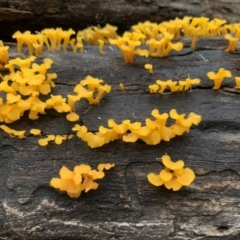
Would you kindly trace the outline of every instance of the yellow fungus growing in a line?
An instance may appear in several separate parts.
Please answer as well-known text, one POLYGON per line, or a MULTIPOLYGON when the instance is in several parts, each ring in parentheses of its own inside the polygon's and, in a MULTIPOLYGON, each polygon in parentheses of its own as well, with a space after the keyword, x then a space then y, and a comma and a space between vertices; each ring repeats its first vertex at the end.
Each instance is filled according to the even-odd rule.
POLYGON ((158 93, 163 94, 165 90, 169 87, 171 92, 175 92, 186 91, 192 88, 192 85, 196 85, 200 83, 200 79, 196 78, 194 79, 186 78, 185 80, 175 81, 170 80, 164 81, 160 80, 156 80, 156 84, 152 84, 148 86, 150 91, 150 93, 158 93))
POLYGON ((103 40, 98 40, 99 44, 99 50, 100 54, 104 54, 103 50, 104 42, 103 40))
POLYGON ((77 132, 77 136, 84 141, 92 148, 100 147, 114 140, 121 139, 125 142, 135 142, 139 139, 145 142, 149 145, 154 145, 159 144, 162 140, 169 141, 177 135, 181 135, 185 133, 190 131, 190 127, 193 125, 198 125, 201 120, 201 116, 196 114, 192 112, 186 118, 184 114, 179 115, 175 109, 170 110, 170 117, 176 121, 170 126, 166 126, 169 115, 166 113, 160 114, 158 110, 154 109, 152 112, 152 116, 156 119, 152 120, 148 118, 145 121, 146 125, 142 126, 141 122, 135 122, 131 123, 129 119, 123 120, 121 124, 117 124, 112 118, 108 120, 108 128, 101 126, 99 127, 99 131, 95 133, 89 132, 86 126, 75 125, 75 127, 71 129, 77 132))
POLYGON ((24 135, 26 131, 24 130, 22 131, 18 131, 10 128, 5 125, 0 125, 0 127, 4 132, 8 133, 10 138, 17 137, 21 139, 26 137, 24 136, 26 135, 24 135))

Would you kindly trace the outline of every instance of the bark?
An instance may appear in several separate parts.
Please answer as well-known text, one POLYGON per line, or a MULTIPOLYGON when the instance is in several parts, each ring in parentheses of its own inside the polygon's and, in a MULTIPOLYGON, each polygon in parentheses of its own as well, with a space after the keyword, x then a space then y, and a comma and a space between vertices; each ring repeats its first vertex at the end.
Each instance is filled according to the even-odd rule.
MULTIPOLYGON (((60 145, 50 144, 46 147, 42 147, 37 144, 38 137, 34 137, 29 134, 30 128, 41 128, 44 135, 51 134, 69 134, 74 124, 67 122, 64 115, 50 110, 36 121, 30 121, 26 115, 10 126, 18 130, 27 129, 27 136, 24 140, 8 138, 5 133, 0 132, 0 202, 0 238, 6 239, 154 239, 239 239, 240 235, 240 199, 239 185, 240 175, 240 145, 239 92, 234 89, 234 78, 224 81, 221 89, 217 91, 212 90, 213 83, 206 76, 207 71, 217 71, 220 67, 224 67, 232 72, 233 76, 239 76, 239 55, 223 52, 227 45, 226 39, 212 39, 200 39, 197 44, 197 48, 193 53, 186 41, 184 51, 165 58, 136 58, 134 64, 126 65, 118 49, 104 46, 105 55, 100 55, 96 46, 85 47, 84 54, 58 51, 45 51, 38 61, 48 57, 55 61, 51 71, 59 74, 52 94, 61 94, 65 96, 73 90, 74 86, 87 75, 99 77, 112 86, 111 94, 105 95, 99 105, 90 107, 84 100, 77 105, 77 111, 81 116, 81 123, 87 126, 90 131, 96 131, 100 125, 107 126, 107 120, 112 117, 118 122, 127 119, 144 122, 145 118, 150 117, 151 110, 156 108, 163 112, 168 112, 175 107, 179 113, 188 113, 192 111, 202 116, 202 123, 186 134, 155 146, 150 146, 140 141, 133 144, 116 141, 96 149, 91 149, 76 136, 60 145), (72 199, 49 186, 50 178, 58 176, 59 169, 64 165, 71 169, 78 164, 87 163, 94 167, 103 162, 116 162, 116 167, 106 172, 106 177, 100 181, 99 189, 81 195, 80 199, 72 199), (162 166, 157 158, 167 153, 174 159, 183 159, 186 165, 195 171, 196 179, 190 187, 186 187, 177 192, 170 191, 162 187, 157 188, 148 183, 146 176, 149 172, 159 172, 162 166), (187 92, 160 95, 148 93, 148 85, 154 83, 156 79, 168 79, 179 80, 188 77, 200 77, 201 85, 187 92), (149 74, 143 65, 150 62, 154 67, 154 74, 149 74), (125 90, 121 91, 118 85, 121 81, 125 86, 125 90)), ((10 57, 24 56, 16 54, 16 49, 12 46, 10 57)))
POLYGON ((79 30, 88 26, 95 25, 104 25, 108 23, 118 26, 120 31, 128 29, 131 25, 135 24, 139 21, 143 21, 147 20, 159 22, 185 16, 206 16, 210 18, 218 17, 226 19, 231 22, 239 22, 240 0, 233 0, 229 1, 223 0, 214 1, 202 0, 193 0, 189 1, 185 0, 172 1, 162 0, 143 0, 133 1, 125 0, 121 1, 115 0, 91 0, 85 1, 81 0, 77 1, 51 0, 53 1, 41 0, 2 0, 0 3, 0 26, 1 38, 4 40, 9 40, 14 32, 18 30, 23 31, 28 30, 35 31, 39 31, 45 28, 55 27, 72 28, 75 30, 79 30))

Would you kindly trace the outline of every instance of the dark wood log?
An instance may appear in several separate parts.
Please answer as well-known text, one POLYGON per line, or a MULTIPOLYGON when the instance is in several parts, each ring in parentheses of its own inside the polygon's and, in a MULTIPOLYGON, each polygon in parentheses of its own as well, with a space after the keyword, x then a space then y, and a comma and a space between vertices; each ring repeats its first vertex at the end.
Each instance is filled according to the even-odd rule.
MULTIPOLYGON (((37 142, 38 138, 28 134, 25 139, 9 139, 5 133, 0 132, 0 202, 0 239, 208 239, 239 239, 240 209, 240 193, 239 189, 240 173, 240 125, 239 108, 240 104, 239 91, 234 90, 234 77, 239 75, 239 53, 227 53, 223 51, 227 46, 227 41, 221 38, 199 39, 196 51, 192 52, 187 41, 183 51, 164 58, 144 58, 136 57, 134 64, 126 65, 118 49, 113 47, 113 52, 108 46, 104 47, 105 55, 100 55, 96 46, 86 47, 84 54, 58 51, 47 51, 36 60, 41 62, 43 58, 51 58, 54 62, 51 72, 56 72, 58 76, 53 94, 67 95, 81 79, 88 75, 101 78, 112 87, 112 91, 102 99, 100 105, 90 107, 84 100, 77 104, 77 111, 81 116, 81 123, 85 124, 91 131, 96 131, 100 125, 106 125, 108 119, 113 118, 119 122, 126 118, 142 122, 149 116, 152 109, 156 108, 165 113, 174 107, 181 113, 188 113, 192 111, 202 116, 202 123, 186 134, 155 146, 150 146, 140 141, 133 144, 116 141, 96 149, 91 149, 76 136, 60 145, 50 144, 46 147, 39 146, 37 142), (103 162, 114 162, 117 166, 106 173, 106 177, 100 181, 99 189, 82 195, 77 199, 72 199, 49 186, 50 179, 58 174, 59 169, 64 165, 71 168, 80 163, 87 163, 94 167, 103 162), (166 152, 174 159, 184 159, 187 166, 191 167, 196 172, 196 179, 190 187, 186 187, 177 192, 170 191, 162 187, 157 188, 148 183, 146 176, 149 172, 158 172, 162 167, 158 159, 166 152), (179 80, 188 76, 201 78, 201 85, 189 91, 180 93, 150 94, 147 86, 157 79, 168 79, 179 80), (220 67, 224 67, 232 72, 233 77, 223 83, 222 88, 217 91, 212 90, 213 83, 206 76, 207 71, 217 71, 220 67), (143 65, 150 62, 154 65, 154 74, 149 74, 143 65), (121 91, 118 85, 121 81, 125 86, 125 90, 121 91)), ((67 122, 64 114, 59 114, 54 111, 48 111, 46 115, 41 115, 38 121, 29 120, 26 115, 10 127, 20 130, 25 129, 29 131, 33 127, 42 129, 43 134, 69 134, 74 124, 67 122)), ((11 47, 10 58, 18 56, 15 48, 11 47)))
POLYGON ((218 17, 226 19, 231 22, 239 22, 240 0, 225 1, 223 0, 212 1, 204 0, 193 0, 189 1, 185 0, 172 1, 160 0, 143 0, 133 1, 125 0, 121 1, 115 0, 91 0, 86 1, 82 0, 75 1, 51 0, 53 1, 41 0, 2 0, 0 3, 0 26, 1 38, 9 40, 14 32, 18 30, 23 31, 28 30, 35 31, 39 31, 44 28, 55 27, 72 28, 75 30, 80 30, 88 26, 95 25, 104 25, 108 23, 118 26, 120 31, 128 29, 131 25, 135 24, 139 21, 143 21, 147 20, 159 22, 166 20, 173 19, 177 16, 179 17, 188 16, 206 16, 210 18, 218 17))

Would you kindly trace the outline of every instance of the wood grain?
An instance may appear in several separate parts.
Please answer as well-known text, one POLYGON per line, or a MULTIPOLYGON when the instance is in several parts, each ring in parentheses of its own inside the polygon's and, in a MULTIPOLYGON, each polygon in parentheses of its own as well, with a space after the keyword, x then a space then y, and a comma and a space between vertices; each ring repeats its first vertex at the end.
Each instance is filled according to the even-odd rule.
POLYGON ((226 19, 230 22, 239 22, 240 0, 218 0, 214 1, 202 0, 180 0, 176 1, 160 0, 120 0, 77 0, 79 1, 72 0, 68 1, 60 0, 2 0, 0 3, 0 25, 1 39, 5 40, 9 40, 14 32, 18 30, 23 31, 28 30, 35 31, 39 31, 44 28, 55 27, 72 28, 77 31, 92 25, 104 25, 108 23, 118 26, 121 31, 128 29, 132 25, 140 21, 144 21, 148 20, 158 22, 173 19, 177 16, 179 17, 190 16, 206 16, 210 18, 216 17, 226 19))
MULTIPOLYGON (((84 54, 58 51, 45 51, 38 61, 48 57, 54 61, 51 71, 56 72, 58 76, 53 94, 61 94, 65 96, 73 90, 74 86, 87 75, 101 78, 113 87, 111 93, 104 96, 100 104, 89 109, 88 103, 84 101, 77 104, 77 111, 81 116, 81 123, 86 125, 91 131, 96 131, 100 125, 106 126, 107 119, 112 118, 119 122, 126 118, 136 121, 144 122, 145 118, 150 116, 151 110, 156 108, 163 112, 168 112, 174 107, 181 113, 188 113, 192 111, 202 116, 202 122, 187 134, 155 146, 149 146, 142 142, 131 144, 116 141, 96 149, 91 149, 76 136, 59 146, 51 144, 44 148, 37 144, 38 138, 29 134, 30 128, 40 128, 44 134, 69 134, 74 124, 67 122, 64 115, 50 110, 37 121, 30 120, 25 116, 11 126, 16 129, 28 131, 27 137, 22 140, 8 138, 5 133, 0 132, 0 238, 5 239, 176 239, 238 239, 240 235, 240 187, 239 183, 240 179, 240 118, 239 113, 240 97, 237 91, 233 91, 235 84, 233 78, 225 81, 221 89, 217 91, 212 90, 213 83, 205 76, 208 71, 217 71, 220 67, 224 67, 232 72, 233 76, 239 76, 239 54, 235 53, 230 54, 223 51, 227 46, 227 42, 221 38, 199 39, 196 51, 191 52, 188 39, 184 40, 186 46, 182 52, 173 54, 166 58, 136 58, 134 64, 126 66, 120 52, 115 48, 104 47, 105 55, 99 55, 98 47, 86 46, 84 54), (50 179, 58 174, 59 169, 64 165, 71 168, 80 163, 87 163, 94 167, 103 162, 116 162, 116 167, 106 172, 106 177, 100 181, 99 189, 82 195, 79 199, 72 199, 49 186, 50 179), (161 157, 164 153, 168 153, 174 159, 181 159, 196 172, 196 179, 192 185, 177 192, 168 191, 163 187, 157 188, 148 183, 146 176, 149 172, 157 172, 163 167, 157 158, 161 157), (188 76, 201 78, 201 84, 190 91, 172 94, 168 92, 162 95, 150 94, 147 86, 157 79, 168 79, 179 80, 188 76), (144 63, 153 63, 154 73, 150 75, 144 67, 144 63), (118 85, 121 81, 125 86, 125 90, 121 91, 118 85), (209 61, 204 61, 202 56, 209 61)), ((17 57, 16 49, 12 46, 10 57, 17 57)))

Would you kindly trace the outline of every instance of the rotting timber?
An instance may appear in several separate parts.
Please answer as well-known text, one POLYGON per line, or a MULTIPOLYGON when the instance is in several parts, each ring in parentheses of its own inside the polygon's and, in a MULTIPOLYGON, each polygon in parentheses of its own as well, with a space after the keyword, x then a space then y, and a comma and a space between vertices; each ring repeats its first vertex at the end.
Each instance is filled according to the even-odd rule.
MULTIPOLYGON (((227 41, 222 38, 200 38, 193 53, 186 40, 184 50, 178 53, 174 52, 167 58, 150 58, 135 57, 134 64, 125 64, 121 53, 117 48, 104 46, 104 55, 99 54, 98 47, 86 46, 84 54, 59 51, 46 51, 37 59, 50 58, 54 61, 50 72, 56 72, 58 76, 52 94, 61 94, 65 96, 73 91, 74 86, 87 75, 100 78, 112 86, 112 91, 103 98, 98 106, 90 106, 83 100, 75 106, 81 117, 80 123, 86 125, 90 131, 97 131, 100 125, 107 126, 107 120, 112 117, 118 122, 127 119, 144 122, 145 118, 150 117, 151 109, 158 108, 160 113, 168 112, 175 107, 179 113, 188 113, 192 111, 202 116, 202 122, 188 133, 173 139, 169 142, 163 142, 153 147, 139 141, 133 144, 116 141, 95 149, 89 148, 86 143, 76 137, 58 146, 52 143, 45 147, 38 146, 38 138, 27 134, 25 139, 12 139, 0 131, 0 177, 1 181, 0 234, 0 238, 15 239, 136 239, 238 239, 240 235, 240 193, 239 189, 240 173, 240 118, 239 114, 240 96, 235 88, 234 77, 240 75, 239 67, 240 57, 238 52, 226 53, 227 41), (86 194, 84 193, 77 199, 71 199, 64 193, 59 192, 49 186, 50 179, 58 174, 59 169, 64 165, 71 169, 77 164, 86 163, 93 167, 106 162, 116 163, 115 167, 107 172, 105 178, 99 181, 99 188, 86 194), (174 160, 183 159, 186 165, 195 171, 196 179, 190 187, 184 187, 178 192, 169 191, 162 186, 158 188, 148 183, 146 176, 149 172, 158 172, 163 167, 158 159, 167 152, 174 160), (188 76, 201 79, 201 84, 187 92, 172 93, 168 92, 162 95, 149 93, 148 86, 158 79, 164 80, 168 79, 179 80, 184 79, 188 76), (224 81, 220 90, 212 90, 213 82, 206 77, 207 71, 217 71, 221 66, 232 72, 233 77, 224 81), (144 68, 145 62, 153 64, 153 75, 144 68), (122 91, 119 87, 120 81, 126 88, 122 91)), ((64 114, 60 114, 52 110, 35 121, 29 120, 27 114, 18 121, 9 126, 18 130, 37 128, 42 129, 43 134, 70 134, 75 123, 67 122, 64 114)), ((11 46, 10 57, 27 56, 27 51, 16 55, 16 48, 11 46)))

